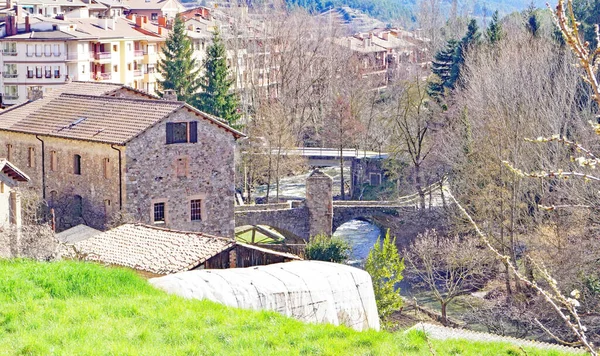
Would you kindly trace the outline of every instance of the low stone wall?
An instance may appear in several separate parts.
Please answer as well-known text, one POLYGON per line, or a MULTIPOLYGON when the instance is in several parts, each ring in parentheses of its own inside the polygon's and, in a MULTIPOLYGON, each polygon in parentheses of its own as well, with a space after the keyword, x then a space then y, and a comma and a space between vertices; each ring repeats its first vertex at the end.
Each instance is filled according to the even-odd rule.
POLYGON ((58 241, 55 236, 50 227, 46 225, 35 226, 23 226, 19 231, 14 227, 3 227, 0 231, 0 258, 12 258, 21 257, 30 258, 38 260, 50 260, 56 258, 58 246, 58 241))
POLYGON ((279 203, 263 204, 251 205, 235 206, 235 212, 256 211, 276 210, 287 209, 292 209, 292 203, 293 202, 289 201, 284 203, 279 203))

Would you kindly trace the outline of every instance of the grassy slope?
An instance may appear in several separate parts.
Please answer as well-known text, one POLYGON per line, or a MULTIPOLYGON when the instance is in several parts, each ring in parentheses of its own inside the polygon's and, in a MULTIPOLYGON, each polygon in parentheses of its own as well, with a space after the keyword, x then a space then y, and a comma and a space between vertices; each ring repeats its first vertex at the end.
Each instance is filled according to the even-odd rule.
MULTIPOLYGON (((328 325, 307 325, 271 312, 256 312, 224 307, 210 302, 183 299, 154 289, 131 271, 77 262, 38 263, 30 261, 12 261, 0 260, 0 354, 65 355, 243 355, 297 354, 324 355, 425 355, 430 353, 422 333, 355 332, 347 328, 328 325)), ((432 340, 432 346, 440 355, 514 355, 523 354, 517 347, 502 344, 468 343, 460 340, 441 342, 432 340)), ((527 350, 527 355, 560 355, 556 353, 527 350)))

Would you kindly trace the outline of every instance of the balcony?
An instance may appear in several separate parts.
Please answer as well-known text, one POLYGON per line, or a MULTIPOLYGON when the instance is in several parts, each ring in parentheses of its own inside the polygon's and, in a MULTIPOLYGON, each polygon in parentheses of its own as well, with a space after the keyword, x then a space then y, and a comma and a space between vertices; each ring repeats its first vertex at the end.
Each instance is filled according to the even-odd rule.
POLYGON ((96 60, 111 59, 111 52, 94 52, 94 54, 93 58, 96 60))
POLYGON ((17 94, 4 94, 3 99, 6 100, 17 100, 19 97, 19 95, 17 94))
POLYGON ((134 77, 141 77, 143 75, 142 70, 134 70, 133 73, 134 77))
POLYGON ((5 51, 7 50, 3 51, 3 55, 6 56, 17 56, 18 54, 18 52, 14 51, 5 51))
POLYGON ((10 73, 4 72, 3 75, 4 78, 16 78, 18 77, 18 73, 10 73))
POLYGON ((134 57, 136 58, 140 58, 144 56, 144 51, 142 50, 134 50, 134 57))
POLYGON ((108 80, 110 80, 112 77, 112 73, 96 73, 95 79, 99 81, 108 80))

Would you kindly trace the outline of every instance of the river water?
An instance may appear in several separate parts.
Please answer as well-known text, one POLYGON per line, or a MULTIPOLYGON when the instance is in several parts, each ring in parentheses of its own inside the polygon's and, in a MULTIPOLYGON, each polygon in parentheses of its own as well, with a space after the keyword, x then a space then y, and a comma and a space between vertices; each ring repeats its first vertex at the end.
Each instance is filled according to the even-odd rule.
POLYGON ((348 242, 352 248, 351 256, 347 263, 353 266, 363 268, 367 256, 381 234, 381 230, 377 226, 365 221, 359 220, 352 220, 340 226, 333 234, 334 237, 338 237, 348 242))

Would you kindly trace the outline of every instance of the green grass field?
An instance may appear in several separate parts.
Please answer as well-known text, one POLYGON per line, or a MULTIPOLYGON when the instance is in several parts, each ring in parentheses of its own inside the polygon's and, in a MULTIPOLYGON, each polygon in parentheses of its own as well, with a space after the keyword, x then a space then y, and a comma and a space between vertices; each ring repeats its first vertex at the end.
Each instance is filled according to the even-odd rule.
MULTIPOLYGON (((427 355, 431 353, 423 333, 356 332, 345 327, 304 324, 271 312, 257 312, 224 307, 210 302, 185 299, 168 295, 152 287, 132 271, 73 261, 42 263, 24 260, 0 260, 0 355, 276 355, 427 355)), ((526 355, 518 348, 510 345, 489 343, 469 343, 461 340, 439 341, 431 340, 431 347, 440 355, 526 355)), ((560 355, 560 353, 527 349, 527 355, 560 355)))

